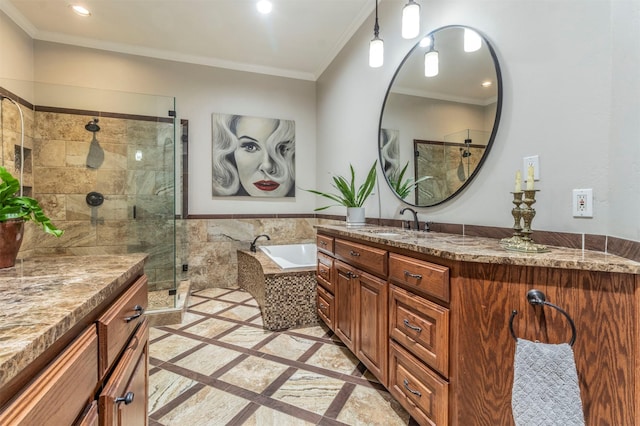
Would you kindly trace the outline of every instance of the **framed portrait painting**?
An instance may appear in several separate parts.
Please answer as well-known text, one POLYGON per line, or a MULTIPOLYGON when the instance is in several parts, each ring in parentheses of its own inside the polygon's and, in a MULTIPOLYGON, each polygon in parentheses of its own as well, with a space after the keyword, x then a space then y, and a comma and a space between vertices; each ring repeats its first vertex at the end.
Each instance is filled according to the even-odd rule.
POLYGON ((212 193, 213 197, 228 196, 261 197, 295 197, 295 122, 291 120, 213 113, 212 118, 212 193))

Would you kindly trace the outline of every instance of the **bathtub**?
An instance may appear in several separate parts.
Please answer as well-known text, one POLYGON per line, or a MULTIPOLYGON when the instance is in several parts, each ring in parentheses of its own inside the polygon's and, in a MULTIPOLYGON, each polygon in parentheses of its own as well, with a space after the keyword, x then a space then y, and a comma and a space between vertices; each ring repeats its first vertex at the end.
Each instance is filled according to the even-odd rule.
POLYGON ((315 267, 317 260, 317 251, 316 244, 292 244, 288 245, 261 246, 260 249, 274 262, 284 270, 290 269, 315 267))

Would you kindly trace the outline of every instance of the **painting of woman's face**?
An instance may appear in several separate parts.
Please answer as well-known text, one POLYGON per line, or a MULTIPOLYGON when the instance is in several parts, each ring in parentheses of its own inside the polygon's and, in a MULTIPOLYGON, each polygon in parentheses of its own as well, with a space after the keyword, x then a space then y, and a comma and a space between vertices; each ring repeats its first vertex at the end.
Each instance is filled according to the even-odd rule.
POLYGON ((295 121, 287 120, 223 114, 213 114, 212 164, 213 180, 212 192, 214 196, 290 197, 295 197, 295 121))
MULTIPOLYGON (((286 175, 277 177, 278 172, 276 163, 272 157, 266 142, 276 128, 278 120, 249 117, 241 117, 238 121, 236 127, 236 135, 238 139, 238 147, 234 154, 241 184, 247 193, 252 196, 268 196, 279 197, 286 196, 293 184, 292 176, 286 175)), ((275 146, 282 141, 271 141, 275 146)))

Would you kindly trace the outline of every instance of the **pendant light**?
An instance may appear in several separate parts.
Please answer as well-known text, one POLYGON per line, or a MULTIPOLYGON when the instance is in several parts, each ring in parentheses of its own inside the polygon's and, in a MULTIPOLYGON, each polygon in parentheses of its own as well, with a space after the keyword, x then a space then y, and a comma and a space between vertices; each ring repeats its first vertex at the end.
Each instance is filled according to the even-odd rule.
POLYGON ((434 45, 435 41, 431 35, 431 41, 429 51, 425 55, 424 61, 425 63, 425 77, 434 77, 438 75, 439 71, 439 55, 437 50, 436 52, 434 45))
POLYGON ((481 37, 474 31, 468 28, 464 28, 464 52, 474 52, 480 49, 482 44, 481 37))
POLYGON ((418 36, 420 29, 420 5, 413 0, 409 0, 407 4, 404 6, 402 14, 402 37, 405 39, 412 39, 418 36))
POLYGON ((384 45, 383 41, 379 36, 378 13, 378 0, 376 0, 375 18, 374 31, 374 38, 370 41, 369 56, 369 66, 373 68, 377 68, 383 66, 384 56, 384 45))

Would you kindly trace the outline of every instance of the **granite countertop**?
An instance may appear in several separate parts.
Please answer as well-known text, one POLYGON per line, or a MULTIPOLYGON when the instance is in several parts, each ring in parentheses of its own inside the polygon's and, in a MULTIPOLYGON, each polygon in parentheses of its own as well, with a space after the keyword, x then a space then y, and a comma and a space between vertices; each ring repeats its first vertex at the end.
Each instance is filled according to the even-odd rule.
POLYGON ((471 262, 519 265, 623 273, 640 274, 640 263, 618 256, 596 251, 583 250, 549 246, 550 251, 543 253, 526 253, 507 251, 500 246, 498 239, 479 237, 467 237, 457 234, 404 230, 399 228, 368 225, 357 227, 348 227, 344 225, 316 225, 316 230, 329 232, 334 235, 355 238, 364 241, 381 244, 391 247, 409 250, 446 259, 471 262))
POLYGON ((35 258, 17 261, 13 268, 0 269, 0 370, 0 388, 6 384, 76 324, 80 320, 89 314, 106 299, 142 271, 147 254, 130 254, 124 255, 78 256, 62 256, 35 258))

